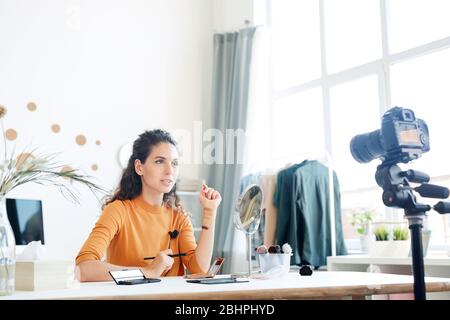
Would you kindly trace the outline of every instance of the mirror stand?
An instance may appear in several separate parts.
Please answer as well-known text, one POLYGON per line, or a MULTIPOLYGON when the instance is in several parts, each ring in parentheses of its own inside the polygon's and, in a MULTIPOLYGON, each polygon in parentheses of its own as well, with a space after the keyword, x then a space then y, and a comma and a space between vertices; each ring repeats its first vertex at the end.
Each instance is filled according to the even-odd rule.
POLYGON ((262 189, 257 185, 253 184, 250 185, 243 191, 238 200, 234 217, 234 223, 236 228, 244 232, 246 236, 248 263, 248 271, 246 275, 232 275, 238 277, 245 276, 249 278, 252 276, 252 236, 258 229, 261 217, 262 189))
POLYGON ((248 260, 247 271, 236 272, 232 274, 232 277, 239 278, 251 278, 252 276, 252 253, 251 249, 252 245, 252 237, 253 233, 249 233, 244 231, 246 240, 246 259, 248 260))
POLYGON ((247 233, 246 235, 247 241, 248 260, 248 278, 250 278, 252 273, 252 254, 251 249, 252 239, 252 235, 251 233, 247 233))

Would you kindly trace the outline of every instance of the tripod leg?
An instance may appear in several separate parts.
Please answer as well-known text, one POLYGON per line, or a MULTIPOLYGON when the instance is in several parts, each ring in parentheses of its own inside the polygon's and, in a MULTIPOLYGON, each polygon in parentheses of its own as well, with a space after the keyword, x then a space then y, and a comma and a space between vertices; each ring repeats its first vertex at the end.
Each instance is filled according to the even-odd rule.
POLYGON ((414 280, 414 290, 415 300, 426 300, 426 292, 424 276, 424 264, 423 257, 422 240, 422 236, 421 231, 422 227, 421 218, 420 220, 420 224, 417 220, 411 224, 412 220, 411 218, 409 228, 411 231, 411 243, 412 261, 412 265, 414 280))

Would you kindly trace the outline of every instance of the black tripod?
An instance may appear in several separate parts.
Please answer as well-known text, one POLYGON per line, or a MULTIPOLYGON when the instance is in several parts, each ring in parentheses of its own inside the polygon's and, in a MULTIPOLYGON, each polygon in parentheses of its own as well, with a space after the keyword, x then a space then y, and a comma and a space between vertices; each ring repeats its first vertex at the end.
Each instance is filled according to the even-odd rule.
POLYGON ((402 171, 399 166, 390 164, 382 163, 377 169, 375 177, 378 185, 383 188, 383 203, 389 207, 400 208, 404 209, 405 216, 408 220, 411 237, 412 267, 414 282, 414 294, 416 300, 426 300, 426 293, 424 277, 424 267, 422 243, 422 235, 423 219, 426 215, 426 212, 433 209, 441 214, 450 213, 450 203, 441 201, 436 204, 432 207, 428 205, 417 203, 416 198, 412 191, 418 192, 422 197, 431 198, 439 198, 444 199, 449 196, 449 190, 444 187, 428 184, 429 176, 425 173, 413 170, 402 171), (419 187, 414 188, 410 186, 410 182, 421 183, 419 187))

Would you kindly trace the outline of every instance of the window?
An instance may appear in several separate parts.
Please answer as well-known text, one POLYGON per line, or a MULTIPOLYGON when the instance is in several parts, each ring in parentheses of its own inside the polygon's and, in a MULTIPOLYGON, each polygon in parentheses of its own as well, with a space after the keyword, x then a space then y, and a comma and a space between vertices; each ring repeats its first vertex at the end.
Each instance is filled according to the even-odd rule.
POLYGON ((273 154, 275 158, 284 158, 308 152, 324 150, 324 138, 323 117, 321 103, 322 105, 322 94, 320 88, 317 88, 305 91, 279 99, 275 103, 273 112, 274 116, 273 122, 274 126, 273 143, 274 147, 273 154))
POLYGON ((372 61, 381 58, 382 54, 380 26, 379 0, 367 0, 363 1, 357 0, 324 0, 324 20, 326 41, 327 65, 328 72, 331 73, 339 71, 372 61))
POLYGON ((320 58, 319 10, 318 2, 315 0, 307 0, 303 1, 293 0, 278 0, 272 2, 272 15, 273 23, 278 26, 272 30, 274 34, 273 39, 274 43, 273 47, 274 59, 274 85, 277 91, 300 84, 311 79, 319 78, 321 73, 320 58))
MULTIPOLYGON (((384 218, 402 219, 403 210, 387 210, 381 199, 382 189, 376 185, 374 177, 379 160, 375 160, 368 164, 359 164, 352 158, 349 147, 350 140, 354 135, 380 129, 382 113, 394 106, 411 108, 418 117, 426 121, 430 130, 431 151, 403 167, 428 172, 435 184, 450 186, 450 163, 446 157, 447 137, 447 121, 450 117, 450 95, 447 88, 450 80, 450 21, 447 16, 450 9, 450 2, 446 0, 318 0, 268 0, 255 1, 255 5, 264 5, 268 26, 272 31, 272 136, 274 140, 270 153, 273 158, 323 147, 332 155, 334 166, 340 180, 345 234, 347 238, 356 238, 356 234, 349 225, 345 213, 353 210, 368 209, 375 211, 384 218)), ((450 246, 450 216, 429 212, 427 224, 432 230, 431 247, 450 246)), ((419 199, 426 202, 430 199, 419 199)))
POLYGON ((450 11, 450 1, 446 0, 387 0, 388 11, 389 15, 389 44, 392 53, 402 51, 450 36, 450 20, 447 15, 450 11))
POLYGON ((379 116, 378 85, 378 81, 376 76, 370 76, 334 86, 330 90, 331 139, 332 145, 332 151, 334 167, 339 178, 342 191, 348 191, 356 189, 376 186, 376 182, 374 178, 377 164, 375 161, 365 165, 356 163, 350 152, 350 141, 355 135, 378 129, 380 125, 379 116))

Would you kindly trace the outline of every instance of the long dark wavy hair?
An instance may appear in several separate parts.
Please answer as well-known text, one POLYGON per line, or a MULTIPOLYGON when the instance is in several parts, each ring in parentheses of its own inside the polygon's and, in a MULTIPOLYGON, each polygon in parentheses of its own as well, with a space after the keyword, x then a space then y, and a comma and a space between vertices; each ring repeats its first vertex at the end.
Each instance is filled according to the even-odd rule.
MULTIPOLYGON (((168 132, 160 129, 154 129, 156 130, 146 131, 138 136, 140 137, 134 141, 132 154, 129 159, 127 167, 123 172, 119 185, 112 196, 108 197, 105 201, 103 208, 110 203, 116 200, 132 200, 141 194, 142 190, 142 185, 141 176, 138 175, 135 170, 135 160, 139 159, 143 164, 151 152, 154 146, 160 143, 169 143, 176 147, 177 147, 176 141, 173 138, 168 132)), ((179 197, 176 193, 176 182, 170 192, 163 195, 163 202, 167 207, 177 209, 181 212, 185 213, 185 211, 181 204, 179 197)))

